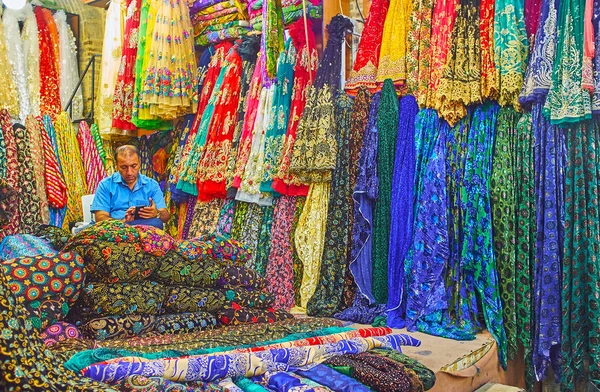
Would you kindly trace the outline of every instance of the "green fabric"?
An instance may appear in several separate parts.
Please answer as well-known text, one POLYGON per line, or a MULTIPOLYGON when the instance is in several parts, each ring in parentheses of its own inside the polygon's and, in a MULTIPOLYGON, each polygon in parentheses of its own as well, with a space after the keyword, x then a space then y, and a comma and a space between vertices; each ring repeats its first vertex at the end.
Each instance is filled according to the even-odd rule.
POLYGON ((334 370, 349 377, 352 377, 353 371, 353 370, 351 367, 347 366, 341 366, 325 365, 328 366, 334 370))
POLYGON ((263 19, 266 23, 263 27, 263 41, 261 54, 265 59, 265 64, 266 74, 270 79, 275 78, 277 69, 277 62, 280 54, 284 49, 285 46, 283 30, 283 20, 281 2, 280 0, 265 0, 266 4, 263 4, 263 19))
POLYGON ((517 151, 516 142, 516 126, 520 116, 513 108, 500 108, 496 127, 496 131, 491 182, 491 196, 493 223, 493 242, 500 282, 500 293, 502 301, 503 318, 507 337, 508 358, 512 360, 517 352, 516 329, 517 322, 515 296, 516 292, 515 269, 516 246, 515 207, 516 200, 515 161, 517 151))
POLYGON ((535 381, 531 354, 533 347, 531 326, 534 309, 533 297, 536 234, 537 230, 536 219, 534 156, 534 148, 535 142, 532 130, 532 117, 530 112, 521 117, 517 124, 516 141, 517 148, 515 173, 516 205, 515 215, 516 219, 516 237, 515 278, 516 286, 515 293, 517 324, 516 335, 517 344, 521 344, 525 350, 526 374, 527 386, 532 385, 535 381))
POLYGON ((375 318, 372 323, 372 327, 386 327, 387 325, 387 316, 385 315, 380 315, 376 317, 375 318))
POLYGON ((562 297, 562 335, 561 339, 562 363, 561 391, 576 391, 578 382, 586 379, 598 389, 600 386, 600 353, 597 342, 600 337, 600 302, 597 295, 600 282, 600 274, 597 257, 600 246, 600 219, 598 207, 599 174, 600 164, 597 146, 598 134, 600 126, 596 121, 595 126, 583 123, 566 130, 567 158, 565 189, 564 222, 565 226, 562 297))
POLYGON ((235 384, 245 392, 267 392, 269 391, 260 385, 253 382, 247 378, 238 378, 233 380, 235 384))
POLYGON ((552 124, 563 124, 572 123, 591 118, 591 100, 589 92, 582 89, 583 52, 584 46, 583 41, 584 33, 583 29, 584 21, 585 0, 565 0, 559 2, 558 17, 557 25, 558 29, 556 55, 553 65, 552 76, 553 82, 544 107, 544 113, 549 117, 552 124))
POLYGON ((429 390, 435 385, 436 377, 434 372, 416 360, 409 357, 397 351, 390 349, 375 349, 369 352, 386 357, 402 364, 411 370, 414 371, 423 384, 424 390, 429 390))
POLYGON ((136 356, 152 360, 169 357, 178 357, 186 355, 195 355, 208 354, 242 348, 246 348, 286 342, 318 336, 322 336, 336 334, 353 330, 355 328, 345 327, 329 327, 313 331, 291 334, 279 339, 236 346, 206 348, 186 351, 178 350, 168 350, 150 353, 145 353, 132 350, 101 348, 76 352, 65 364, 65 368, 78 372, 92 364, 120 357, 136 356))
POLYGON ((294 240, 295 236, 295 232, 298 225, 299 219, 302 213, 306 199, 305 197, 296 197, 296 206, 292 228, 290 235, 290 242, 292 251, 293 267, 293 283, 295 303, 300 304, 301 301, 300 296, 300 289, 302 281, 303 273, 303 266, 302 262, 299 257, 296 249, 294 240))
POLYGON ((377 122, 378 126, 378 143, 377 166, 379 182, 379 193, 375 208, 372 237, 372 261, 373 265, 372 282, 372 293, 378 304, 386 304, 388 295, 388 262, 389 238, 391 219, 391 193, 395 156, 395 151, 399 114, 398 99, 394 85, 390 79, 386 79, 382 90, 377 122))

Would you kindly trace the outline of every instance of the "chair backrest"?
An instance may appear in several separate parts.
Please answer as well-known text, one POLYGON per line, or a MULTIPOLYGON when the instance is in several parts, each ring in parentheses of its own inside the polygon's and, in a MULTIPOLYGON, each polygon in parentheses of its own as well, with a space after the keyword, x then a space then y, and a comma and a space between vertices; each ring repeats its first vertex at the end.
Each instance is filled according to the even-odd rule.
POLYGON ((94 198, 94 194, 90 194, 92 195, 86 195, 82 196, 82 200, 83 220, 84 222, 88 223, 92 221, 91 206, 94 198))

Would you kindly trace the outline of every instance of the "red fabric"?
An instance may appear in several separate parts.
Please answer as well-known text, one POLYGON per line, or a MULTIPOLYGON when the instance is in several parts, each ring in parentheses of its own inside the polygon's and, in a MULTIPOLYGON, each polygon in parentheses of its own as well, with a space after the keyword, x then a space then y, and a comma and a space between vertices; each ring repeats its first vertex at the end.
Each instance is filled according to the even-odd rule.
POLYGON ((121 63, 118 74, 114 94, 113 101, 112 126, 119 129, 126 130, 135 130, 136 126, 131 122, 135 84, 135 68, 138 46, 138 41, 137 36, 140 23, 140 14, 141 0, 127 0, 127 10, 131 7, 135 7, 134 11, 131 15, 125 22, 125 28, 124 43, 122 51, 121 63))
POLYGON ((59 76, 59 60, 57 56, 58 50, 58 35, 57 28, 51 13, 49 10, 41 7, 35 7, 34 12, 38 26, 38 33, 40 56, 40 108, 41 114, 48 114, 54 119, 62 109, 61 106, 59 76))
MULTIPOLYGON (((65 207, 67 203, 67 187, 59 166, 57 158, 49 136, 44 126, 42 128, 41 134, 43 145, 45 166, 44 169, 44 173, 46 185, 46 193, 49 206, 58 209, 65 207)), ((38 116, 37 121, 42 121, 38 116)))
POLYGON ((208 131, 206 144, 204 148, 203 155, 198 165, 199 176, 197 181, 198 197, 199 201, 209 201, 215 198, 226 198, 226 173, 232 146, 233 135, 237 124, 237 111, 240 95, 242 71, 242 60, 238 53, 237 49, 232 49, 227 56, 224 63, 228 68, 224 76, 221 95, 215 105, 213 116, 208 131))

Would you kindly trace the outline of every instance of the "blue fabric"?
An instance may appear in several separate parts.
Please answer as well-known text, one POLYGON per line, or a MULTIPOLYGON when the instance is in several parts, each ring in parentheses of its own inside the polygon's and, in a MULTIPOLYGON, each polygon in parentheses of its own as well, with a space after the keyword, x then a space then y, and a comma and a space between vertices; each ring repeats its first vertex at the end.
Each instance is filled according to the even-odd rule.
POLYGON ((132 221, 128 222, 125 223, 128 225, 139 225, 152 226, 162 230, 164 227, 164 223, 158 218, 152 218, 148 219, 136 219, 132 221))
POLYGON ((404 291, 404 261, 412 241, 415 173, 416 160, 415 145, 415 120, 419 109, 416 100, 413 96, 406 96, 401 99, 393 178, 392 182, 391 207, 391 219, 389 242, 388 265, 388 284, 389 290, 387 308, 387 325, 392 328, 403 328, 405 324, 403 313, 405 296, 404 291))
POLYGON ((308 370, 299 370, 295 371, 296 374, 316 382, 330 389, 335 392, 367 392, 372 390, 356 380, 341 373, 325 365, 319 364, 308 370))
POLYGON ((256 382, 259 382, 261 380, 267 379, 267 386, 270 390, 278 392, 286 392, 292 390, 300 390, 304 392, 313 392, 315 388, 311 388, 305 384, 299 379, 291 375, 284 372, 275 372, 273 373, 268 373, 264 375, 255 377, 252 379, 256 382))
POLYGON ((128 208, 139 206, 146 206, 150 204, 149 199, 151 198, 155 203, 158 210, 166 208, 163 194, 157 182, 157 181, 139 173, 137 182, 132 190, 123 181, 121 175, 117 172, 101 181, 97 189, 91 208, 91 212, 100 211, 104 211, 109 213, 112 219, 123 219, 128 208))
POLYGON ((30 257, 42 255, 54 254, 58 252, 51 246, 49 242, 41 238, 27 234, 19 234, 6 237, 4 239, 0 245, 0 259, 8 260, 19 257, 30 257))

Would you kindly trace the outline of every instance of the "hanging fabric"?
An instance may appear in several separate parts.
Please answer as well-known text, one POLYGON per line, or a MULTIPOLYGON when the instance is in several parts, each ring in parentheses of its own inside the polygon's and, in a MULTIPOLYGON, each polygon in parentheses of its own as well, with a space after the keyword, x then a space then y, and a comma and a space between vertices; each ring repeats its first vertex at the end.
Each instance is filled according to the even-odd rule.
POLYGON ((429 85, 431 57, 432 53, 431 40, 433 10, 435 4, 435 0, 420 0, 414 4, 410 14, 409 21, 410 23, 407 36, 407 53, 406 58, 407 80, 407 93, 414 96, 421 107, 425 106, 427 98, 427 90, 429 85))
POLYGON ((72 118, 76 120, 81 119, 83 115, 83 99, 81 87, 76 88, 79 81, 79 71, 77 59, 77 49, 73 33, 67 22, 67 18, 64 11, 60 10, 53 15, 58 29, 59 36, 60 88, 60 97, 62 109, 66 109, 72 94, 73 95, 72 106, 72 118))
POLYGON ((43 127, 41 119, 28 115, 25 124, 27 132, 29 135, 29 144, 31 157, 36 159, 36 162, 33 167, 35 182, 35 189, 40 205, 41 222, 47 224, 50 218, 49 213, 49 205, 46 190, 45 169, 46 165, 44 151, 44 145, 42 137, 43 127))
POLYGON ((42 114, 48 114, 54 119, 61 110, 60 102, 59 85, 60 81, 59 66, 58 31, 51 13, 48 9, 37 7, 34 10, 38 26, 38 30, 40 57, 40 110, 42 114))
POLYGON ((18 116, 21 122, 25 122, 26 116, 32 112, 30 106, 29 93, 27 79, 27 62, 26 53, 24 53, 23 44, 20 30, 19 21, 26 11, 27 7, 32 8, 28 3, 25 8, 21 10, 15 10, 7 8, 3 11, 2 20, 4 33, 1 38, 6 48, 9 67, 9 74, 12 75, 9 86, 13 87, 12 91, 16 91, 17 99, 11 99, 6 102, 12 102, 12 105, 18 104, 18 111, 14 107, 9 109, 12 115, 18 116))
POLYGON ((23 9, 25 19, 23 24, 22 33, 23 50, 26 61, 27 79, 31 114, 38 116, 40 115, 40 85, 41 81, 40 70, 40 52, 38 27, 36 17, 30 4, 26 4, 23 9))

